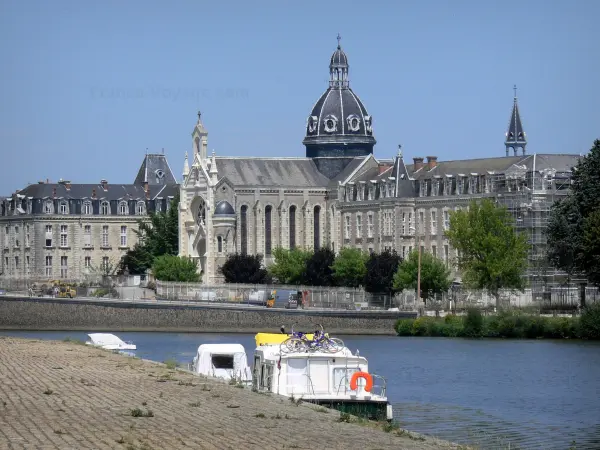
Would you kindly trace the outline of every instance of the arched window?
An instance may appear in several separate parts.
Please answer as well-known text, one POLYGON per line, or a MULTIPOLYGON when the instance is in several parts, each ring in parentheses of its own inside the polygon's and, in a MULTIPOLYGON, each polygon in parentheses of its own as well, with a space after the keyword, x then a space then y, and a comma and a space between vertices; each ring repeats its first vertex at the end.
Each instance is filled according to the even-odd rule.
POLYGON ((59 204, 59 212, 64 215, 68 214, 68 203, 65 201, 61 201, 59 204))
POLYGON ((101 215, 109 215, 110 213, 110 206, 108 202, 106 201, 102 201, 100 209, 101 215))
POLYGON ((248 234, 247 221, 247 212, 248 208, 246 205, 242 205, 240 213, 240 223, 241 253, 243 254, 247 254, 247 238, 248 234))
POLYGON ((218 236, 217 239, 217 249, 218 253, 222 253, 223 251, 223 240, 222 236, 218 236))
POLYGON ((44 213, 51 214, 53 213, 54 207, 52 200, 46 200, 44 203, 44 213))
POLYGON ((292 205, 289 209, 289 248, 293 250, 296 246, 296 206, 292 205))
POLYGON ((88 215, 92 214, 92 205, 90 201, 85 201, 82 206, 82 212, 84 215, 88 215))
POLYGON ((196 216, 196 220, 198 224, 204 226, 204 225, 206 221, 206 207, 205 203, 203 199, 200 199, 196 216))
POLYGON ((136 214, 139 215, 144 215, 145 213, 145 203, 142 201, 138 201, 136 205, 136 214))
POLYGON ((271 221, 272 211, 272 207, 273 206, 269 205, 265 207, 265 255, 271 256, 272 251, 272 242, 271 240, 272 236, 271 221))
POLYGON ((314 207, 314 249, 315 251, 319 249, 320 249, 320 217, 321 207, 318 205, 314 207))
POLYGON ((129 211, 128 210, 128 205, 126 201, 121 201, 119 204, 119 215, 127 215, 129 211))

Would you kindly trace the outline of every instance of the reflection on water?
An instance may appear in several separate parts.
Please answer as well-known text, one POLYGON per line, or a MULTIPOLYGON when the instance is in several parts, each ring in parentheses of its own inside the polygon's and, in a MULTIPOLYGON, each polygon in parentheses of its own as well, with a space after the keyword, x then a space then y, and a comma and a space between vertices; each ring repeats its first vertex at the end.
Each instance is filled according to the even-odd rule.
MULTIPOLYGON (((600 448, 600 343, 571 341, 541 341, 470 340, 435 338, 401 338, 390 336, 340 336, 353 351, 357 349, 368 359, 370 371, 387 377, 389 399, 394 405, 396 419, 407 429, 465 444, 477 445, 482 449, 548 449, 567 450, 575 440, 577 450, 600 448)), ((117 332, 118 337, 137 344, 136 355, 142 358, 163 361, 170 359, 186 364, 194 357, 198 346, 203 343, 237 342, 243 344, 250 358, 255 346, 253 334, 117 332)), ((86 332, 0 332, 0 334, 43 339, 62 339, 68 336, 74 339, 87 340, 86 332)))

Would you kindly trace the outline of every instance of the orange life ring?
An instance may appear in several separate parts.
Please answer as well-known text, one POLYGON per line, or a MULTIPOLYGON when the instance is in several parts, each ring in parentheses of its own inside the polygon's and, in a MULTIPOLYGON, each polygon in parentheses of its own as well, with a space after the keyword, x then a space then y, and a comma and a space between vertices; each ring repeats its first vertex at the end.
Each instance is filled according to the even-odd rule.
POLYGON ((350 382, 350 390, 357 390, 358 386, 357 382, 360 377, 366 380, 366 384, 364 388, 365 392, 371 392, 373 385, 373 381, 372 377, 369 373, 360 371, 362 372, 355 372, 352 376, 350 382))

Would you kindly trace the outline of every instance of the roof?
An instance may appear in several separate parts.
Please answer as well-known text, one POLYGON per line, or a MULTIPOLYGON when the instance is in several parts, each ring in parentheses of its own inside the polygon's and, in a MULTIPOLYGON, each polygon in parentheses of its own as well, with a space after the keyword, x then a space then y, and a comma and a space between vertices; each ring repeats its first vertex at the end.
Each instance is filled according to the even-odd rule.
MULTIPOLYGON (((94 196, 99 199, 112 200, 119 200, 128 198, 133 199, 145 199, 146 195, 143 186, 134 184, 113 184, 107 183, 105 191, 101 184, 78 184, 56 183, 40 183, 29 185, 17 193, 27 197, 38 198, 54 197, 57 198, 74 199, 91 198, 94 196)), ((170 185, 150 185, 149 188, 151 200, 157 197, 175 197, 179 190, 179 185, 174 184, 170 185)))
POLYGON ((146 182, 150 185, 155 185, 176 184, 177 182, 171 170, 165 155, 163 154, 147 154, 144 159, 133 184, 141 185, 146 182))
POLYGON ((232 206, 228 201, 224 200, 217 202, 215 209, 214 215, 235 215, 235 211, 232 206))
POLYGON ((513 108, 510 119, 508 129, 506 135, 506 144, 526 144, 526 134, 524 131, 521 120, 517 102, 517 98, 515 95, 514 101, 513 108))
POLYGON ((203 344, 198 347, 198 354, 204 353, 204 352, 212 354, 225 354, 246 353, 245 348, 240 344, 203 344))
POLYGON ((235 186, 288 187, 326 187, 330 180, 318 170, 313 160, 309 158, 257 158, 235 157, 221 157, 217 156, 216 160, 219 177, 225 177, 235 186))

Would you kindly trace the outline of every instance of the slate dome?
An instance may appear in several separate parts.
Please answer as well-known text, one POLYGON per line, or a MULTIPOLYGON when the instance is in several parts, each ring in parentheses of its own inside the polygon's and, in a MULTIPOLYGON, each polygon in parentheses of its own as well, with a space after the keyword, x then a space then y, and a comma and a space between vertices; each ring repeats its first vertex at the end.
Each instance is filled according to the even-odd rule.
POLYGON ((227 201, 223 200, 217 203, 215 209, 214 215, 235 215, 235 211, 231 204, 227 201))
POLYGON ((306 147, 306 157, 346 157, 365 156, 371 154, 376 141, 373 135, 373 118, 369 114, 360 99, 349 86, 348 74, 349 70, 348 59, 339 42, 340 38, 338 35, 338 45, 331 57, 329 66, 330 74, 329 87, 321 96, 315 104, 307 120, 305 137, 303 143, 306 147))

